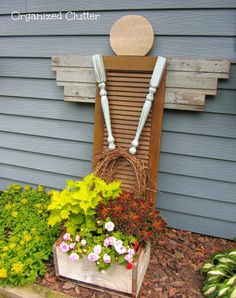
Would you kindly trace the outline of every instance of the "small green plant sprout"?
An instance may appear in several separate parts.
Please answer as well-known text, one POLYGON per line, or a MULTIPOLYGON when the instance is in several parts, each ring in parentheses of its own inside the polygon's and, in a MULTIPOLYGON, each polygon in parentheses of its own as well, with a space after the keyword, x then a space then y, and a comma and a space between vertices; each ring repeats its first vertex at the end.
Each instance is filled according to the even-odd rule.
POLYGON ((236 298, 236 249, 233 249, 226 252, 219 252, 215 253, 212 257, 210 257, 208 261, 203 264, 201 271, 206 274, 206 278, 204 286, 202 290, 204 296, 208 298, 216 298, 220 297, 225 298, 236 298))
POLYGON ((95 209, 100 201, 107 201, 115 198, 120 195, 121 189, 119 180, 108 184, 103 180, 93 174, 90 174, 81 181, 74 181, 68 180, 66 188, 60 192, 56 191, 52 191, 52 201, 48 208, 51 213, 48 221, 49 225, 53 226, 57 224, 63 223, 68 233, 75 235, 77 230, 91 232, 96 230, 96 213, 95 209))

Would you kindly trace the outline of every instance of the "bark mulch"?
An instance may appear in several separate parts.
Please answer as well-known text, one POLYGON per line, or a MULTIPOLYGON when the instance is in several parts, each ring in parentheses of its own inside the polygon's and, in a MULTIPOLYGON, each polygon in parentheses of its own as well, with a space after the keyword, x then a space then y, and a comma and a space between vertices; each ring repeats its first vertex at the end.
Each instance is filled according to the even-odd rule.
MULTIPOLYGON (((139 298, 166 298, 170 297, 183 298, 195 298, 202 297, 201 290, 204 280, 204 276, 198 271, 203 263, 211 255, 216 251, 225 250, 232 248, 236 248, 236 242, 227 240, 198 234, 187 231, 183 231, 167 228, 164 234, 161 235, 157 245, 152 248, 151 258, 139 296, 139 298)), ((39 278, 37 283, 75 297, 88 298, 117 298, 118 296, 91 290, 68 282, 64 282, 56 280, 52 262, 47 264, 47 272, 43 278, 39 278)))

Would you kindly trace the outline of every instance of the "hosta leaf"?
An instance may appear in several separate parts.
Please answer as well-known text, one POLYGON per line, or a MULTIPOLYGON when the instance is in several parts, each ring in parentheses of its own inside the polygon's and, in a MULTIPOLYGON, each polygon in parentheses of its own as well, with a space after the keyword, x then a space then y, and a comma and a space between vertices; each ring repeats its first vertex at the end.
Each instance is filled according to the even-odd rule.
POLYGON ((215 266, 211 263, 206 263, 202 266, 201 271, 204 272, 208 272, 209 270, 210 269, 214 267, 215 266))
POLYGON ((230 256, 236 256, 236 250, 234 250, 230 252, 229 251, 228 256, 232 257, 230 256))
POLYGON ((236 262, 233 260, 229 258, 223 257, 218 259, 220 260, 219 261, 223 263, 231 263, 236 264, 236 262))
POLYGON ((222 257, 225 257, 225 254, 223 253, 215 253, 212 258, 213 260, 218 259, 222 257))
POLYGON ((227 294, 228 291, 230 287, 228 286, 224 286, 221 288, 220 289, 218 292, 217 298, 218 297, 222 297, 227 294))
POLYGON ((215 283, 221 280, 222 278, 222 276, 211 276, 207 278, 207 282, 210 283, 215 283))
POLYGON ((230 265, 232 264, 226 264, 228 265, 224 264, 220 264, 216 266, 215 266, 214 270, 220 270, 226 272, 230 271, 230 265))
POLYGON ((236 287, 235 285, 232 289, 232 291, 229 297, 230 298, 236 298, 236 287))
POLYGON ((236 285, 236 274, 235 274, 230 278, 226 281, 227 286, 228 285, 236 285))
POLYGON ((205 296, 212 294, 213 294, 213 293, 216 289, 216 285, 211 285, 204 293, 205 296))
POLYGON ((220 270, 211 270, 213 271, 209 271, 208 274, 210 275, 221 276, 219 275, 225 276, 225 273, 220 270))
POLYGON ((234 251, 236 250, 232 251, 228 253, 228 257, 233 260, 236 261, 236 251, 234 251))

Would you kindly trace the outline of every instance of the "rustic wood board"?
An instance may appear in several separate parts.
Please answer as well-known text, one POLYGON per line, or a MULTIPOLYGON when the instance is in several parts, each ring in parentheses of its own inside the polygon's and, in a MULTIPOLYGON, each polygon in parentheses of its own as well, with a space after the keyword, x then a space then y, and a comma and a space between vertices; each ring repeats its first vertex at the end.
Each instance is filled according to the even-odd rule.
MULTIPOLYGON (((112 56, 104 56, 104 64, 106 71, 106 83, 108 95, 112 130, 116 145, 126 150, 128 150, 135 135, 143 105, 146 99, 146 95, 148 94, 149 84, 144 85, 140 85, 136 88, 132 87, 125 88, 118 86, 119 92, 115 89, 111 88, 111 84, 116 88, 116 80, 114 79, 118 74, 122 79, 120 82, 124 84, 132 78, 139 78, 144 77, 150 80, 157 58, 153 57, 138 57, 112 56), (133 70, 135 64, 136 71, 133 70)), ((157 181, 160 149, 163 109, 165 90, 165 74, 155 95, 152 108, 145 125, 139 140, 139 146, 136 155, 147 167, 149 171, 149 176, 154 185, 157 181)), ((94 142, 94 157, 103 150, 107 149, 107 132, 104 123, 103 115, 101 107, 99 90, 97 89, 95 109, 94 142)), ((113 178, 122 181, 122 188, 133 193, 136 187, 136 181, 134 171, 132 167, 126 160, 120 162, 118 171, 115 173, 113 178)), ((150 200, 152 200, 154 205, 156 200, 156 192, 149 192, 147 195, 150 200)))
MULTIPOLYGON (((202 111, 204 108, 206 95, 217 95, 217 85, 218 79, 225 79, 229 78, 230 64, 229 60, 204 59, 170 58, 167 58, 167 76, 164 108, 171 109, 202 111)), ((81 102, 95 103, 95 93, 96 95, 95 78, 91 56, 54 56, 52 59, 52 68, 57 74, 57 84, 64 87, 64 101, 81 102)), ((135 97, 139 95, 138 89, 138 85, 143 87, 149 84, 149 76, 134 77, 130 76, 126 82, 122 82, 122 73, 114 76, 115 82, 110 82, 109 88, 117 91, 115 95, 120 96, 120 84, 124 84, 125 88, 137 88, 137 93, 133 93, 134 97, 129 99, 135 101, 135 97)), ((133 66, 135 71, 135 64, 133 66)))

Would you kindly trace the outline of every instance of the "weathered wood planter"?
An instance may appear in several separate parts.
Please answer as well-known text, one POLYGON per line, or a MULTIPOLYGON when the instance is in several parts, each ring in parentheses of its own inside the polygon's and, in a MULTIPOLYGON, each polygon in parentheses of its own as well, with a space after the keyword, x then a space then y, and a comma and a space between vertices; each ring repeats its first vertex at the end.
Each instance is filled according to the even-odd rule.
POLYGON ((73 282, 86 287, 102 291, 111 292, 124 296, 133 297, 137 297, 141 287, 148 265, 150 257, 150 244, 147 245, 145 249, 140 248, 132 270, 129 270, 124 266, 117 264, 112 264, 110 268, 104 273, 99 272, 97 269, 96 264, 90 262, 85 255, 77 263, 73 263, 69 258, 69 257, 66 253, 62 252, 59 246, 62 239, 62 235, 56 242, 53 247, 56 276, 61 279, 73 282))

